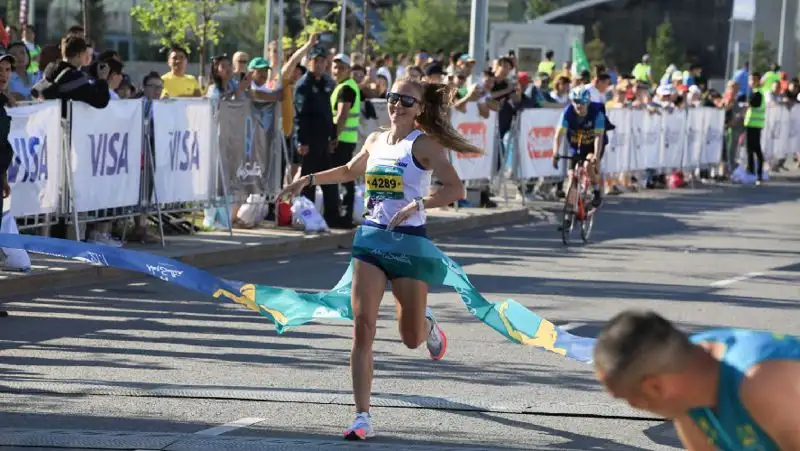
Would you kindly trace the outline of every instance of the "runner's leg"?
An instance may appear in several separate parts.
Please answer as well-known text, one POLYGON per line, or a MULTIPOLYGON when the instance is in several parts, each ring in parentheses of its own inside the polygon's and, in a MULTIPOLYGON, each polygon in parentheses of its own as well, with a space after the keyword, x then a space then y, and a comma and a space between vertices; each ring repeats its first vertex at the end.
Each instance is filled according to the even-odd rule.
POLYGON ((356 410, 356 419, 352 426, 345 432, 345 437, 349 439, 365 439, 374 435, 369 418, 370 398, 373 375, 373 346, 376 330, 376 324, 380 304, 386 285, 387 278, 384 272, 378 267, 354 258, 354 264, 351 299, 354 319, 354 330, 350 364, 356 410))
POLYGON ((411 349, 416 349, 425 341, 432 360, 440 360, 446 352, 446 338, 427 305, 428 286, 425 282, 410 278, 397 278, 392 280, 392 292, 395 297, 399 331, 404 345, 411 349))

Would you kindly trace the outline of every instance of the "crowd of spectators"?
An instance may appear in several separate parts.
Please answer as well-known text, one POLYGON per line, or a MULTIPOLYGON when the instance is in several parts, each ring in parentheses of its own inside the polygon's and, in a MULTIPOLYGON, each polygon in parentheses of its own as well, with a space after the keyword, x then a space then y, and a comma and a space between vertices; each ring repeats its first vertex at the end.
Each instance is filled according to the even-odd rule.
MULTIPOLYGON (((348 160, 354 149, 339 139, 347 113, 357 101, 366 107, 354 109, 364 118, 375 117, 369 100, 385 98, 394 80, 404 76, 453 85, 457 91, 456 109, 462 111, 473 101, 484 118, 495 110, 501 137, 510 132, 516 116, 524 109, 563 108, 569 103, 569 89, 579 85, 591 85, 592 101, 605 103, 606 109, 622 108, 641 109, 653 114, 700 106, 726 109, 726 126, 738 137, 754 84, 746 66, 739 70, 722 93, 708 87, 700 65, 693 65, 685 72, 671 65, 658 80, 650 72, 648 55, 629 74, 599 65, 577 74, 569 61, 558 68, 550 51, 534 73, 520 71, 514 51, 488 62, 482 73, 474 73, 476 61, 470 54, 421 49, 410 54, 390 55, 341 54, 334 48, 321 47, 316 33, 300 47, 279 49, 275 41, 269 44, 267 55, 252 57, 242 50, 213 56, 206 62, 210 76, 204 80, 187 73, 189 52, 177 45, 166 52, 166 72, 150 72, 138 83, 125 74, 125 63, 115 51, 98 51, 80 26, 71 27, 57 45, 37 46, 33 28, 23 27, 19 37, 14 36, 2 53, 14 58, 6 89, 8 107, 18 102, 60 98, 85 102, 97 108, 104 108, 111 99, 183 97, 204 97, 219 100, 247 98, 255 102, 281 102, 281 128, 287 148, 283 184, 310 170, 322 170, 348 160), (332 112, 330 95, 336 94, 333 103, 346 106, 332 112), (314 140, 324 135, 324 142, 314 140)), ((764 101, 792 106, 800 100, 800 79, 791 79, 777 66, 755 82, 769 87, 764 101)), ((344 202, 335 188, 323 192, 326 219, 332 227, 351 228, 353 186, 347 186, 344 202)), ((607 180, 607 194, 640 187, 658 188, 665 185, 665 174, 651 173, 641 182, 629 173, 607 180)), ((562 185, 531 181, 521 188, 519 195, 538 198, 563 197, 562 185)), ((88 240, 116 246, 122 245, 111 222, 93 222, 87 235, 88 240)), ((718 170, 700 176, 725 178, 736 163, 733 152, 728 152, 728 140, 718 170)), ((148 231, 145 216, 139 218, 131 238, 148 242, 158 239, 148 231)), ((481 189, 480 207, 496 208, 488 188, 481 189)), ((497 169, 504 163, 498 154, 497 169)), ((316 192, 304 193, 313 200, 316 192)), ((754 170, 752 161, 747 170, 754 170)))

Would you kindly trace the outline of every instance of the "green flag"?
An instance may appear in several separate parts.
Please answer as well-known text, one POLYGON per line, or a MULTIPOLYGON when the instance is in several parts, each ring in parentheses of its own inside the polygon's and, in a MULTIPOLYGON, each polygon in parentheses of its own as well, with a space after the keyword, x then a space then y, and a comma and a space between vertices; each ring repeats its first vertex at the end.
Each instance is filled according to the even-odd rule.
POLYGON ((572 64, 571 71, 574 76, 579 76, 582 71, 587 70, 591 70, 589 62, 584 52, 582 44, 577 38, 573 43, 572 50, 572 64))

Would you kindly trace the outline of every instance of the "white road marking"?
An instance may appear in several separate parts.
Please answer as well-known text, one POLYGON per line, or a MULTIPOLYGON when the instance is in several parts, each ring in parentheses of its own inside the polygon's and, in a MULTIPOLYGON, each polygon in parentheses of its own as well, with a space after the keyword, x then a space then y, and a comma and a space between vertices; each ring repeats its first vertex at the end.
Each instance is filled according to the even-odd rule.
POLYGON ((727 286, 735 283, 762 276, 765 273, 759 272, 751 272, 744 275, 722 280, 716 281, 709 285, 716 288, 727 286))
POLYGON ((576 323, 571 322, 560 326, 556 326, 560 329, 565 331, 569 331, 581 327, 588 325, 585 323, 576 322, 576 323))
POLYGON ((247 427, 264 421, 267 419, 259 418, 244 418, 223 425, 199 431, 195 433, 195 435, 210 436, 217 436, 237 429, 247 427))
MULTIPOLYGON (((202 430, 194 433, 194 435, 209 436, 217 436, 238 429, 246 427, 265 421, 267 419, 259 418, 244 418, 222 425, 202 430)), ((134 451, 156 451, 158 450, 138 449, 134 451)))

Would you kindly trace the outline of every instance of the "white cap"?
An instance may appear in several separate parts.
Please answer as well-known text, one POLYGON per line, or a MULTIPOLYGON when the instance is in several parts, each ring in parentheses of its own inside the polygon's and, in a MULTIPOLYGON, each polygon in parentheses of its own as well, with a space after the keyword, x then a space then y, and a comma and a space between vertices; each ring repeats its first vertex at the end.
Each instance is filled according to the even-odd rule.
POLYGON ((348 66, 348 67, 351 66, 351 61, 349 57, 345 54, 341 53, 338 54, 333 57, 333 61, 339 61, 344 64, 348 66))

